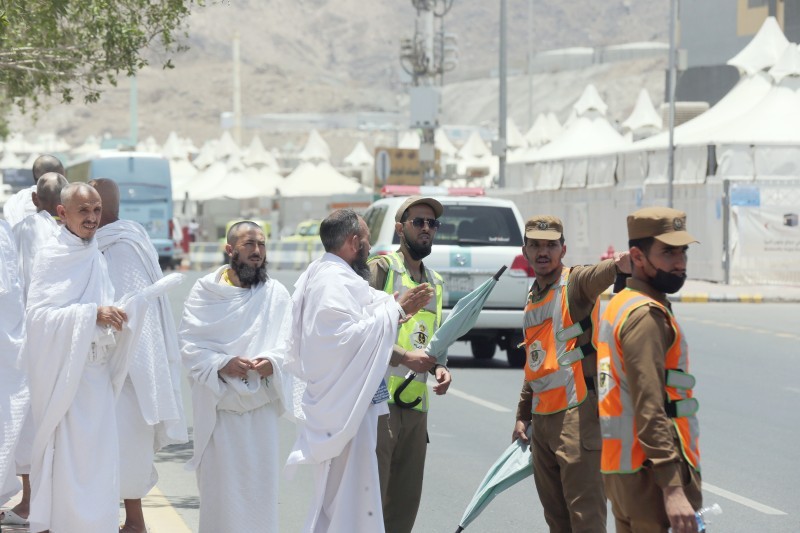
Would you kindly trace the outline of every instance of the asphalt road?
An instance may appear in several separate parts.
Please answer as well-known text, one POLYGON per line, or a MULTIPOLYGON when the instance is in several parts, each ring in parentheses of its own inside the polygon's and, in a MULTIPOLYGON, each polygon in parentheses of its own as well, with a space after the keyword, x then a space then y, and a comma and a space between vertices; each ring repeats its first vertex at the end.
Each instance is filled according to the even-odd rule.
MULTIPOLYGON (((700 405, 701 442, 705 503, 718 502, 724 511, 710 530, 734 533, 761 531, 775 532, 800 532, 800 510, 798 506, 800 459, 795 447, 800 438, 800 415, 797 408, 800 393, 797 319, 800 308, 797 304, 685 304, 673 307, 688 338, 700 405)), ((469 345, 460 342, 450 350, 454 381, 447 397, 433 397, 429 420, 430 439, 423 496, 415 531, 429 533, 454 532, 464 509, 487 470, 510 441, 518 392, 522 378, 521 370, 508 368, 501 351, 494 360, 479 363, 469 355, 469 345)), ((547 532, 531 477, 499 496, 466 531, 470 532, 524 531, 547 532)), ((191 445, 173 446, 158 455, 159 488, 191 531, 197 531, 199 503, 194 474, 183 470, 183 464, 191 455, 191 445)), ((312 492, 309 472, 302 471, 294 481, 281 480, 280 507, 281 531, 300 531, 312 492)), ((183 300, 197 275, 190 272, 188 281, 171 296, 177 321, 183 300)), ((295 435, 291 423, 283 421, 281 429, 281 457, 287 456, 295 435)), ((184 399, 189 421, 191 409, 188 387, 184 388, 184 399)), ((150 525, 155 532, 165 530, 155 523, 150 525)), ((610 519, 609 531, 615 530, 610 519)))

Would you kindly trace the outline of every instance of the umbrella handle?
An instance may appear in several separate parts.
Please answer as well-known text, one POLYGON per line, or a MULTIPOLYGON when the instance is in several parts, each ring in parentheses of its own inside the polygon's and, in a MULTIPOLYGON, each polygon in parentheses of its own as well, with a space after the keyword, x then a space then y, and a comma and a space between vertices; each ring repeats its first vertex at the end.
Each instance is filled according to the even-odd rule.
POLYGON ((505 266, 504 264, 493 277, 494 279, 499 281, 499 277, 504 273, 507 268, 506 264, 505 266))
POLYGON ((410 409, 415 407, 422 402, 422 398, 418 397, 411 402, 405 402, 399 397, 402 393, 415 378, 417 374, 411 370, 407 375, 403 383, 398 386, 393 395, 393 399, 396 405, 402 408, 410 409))

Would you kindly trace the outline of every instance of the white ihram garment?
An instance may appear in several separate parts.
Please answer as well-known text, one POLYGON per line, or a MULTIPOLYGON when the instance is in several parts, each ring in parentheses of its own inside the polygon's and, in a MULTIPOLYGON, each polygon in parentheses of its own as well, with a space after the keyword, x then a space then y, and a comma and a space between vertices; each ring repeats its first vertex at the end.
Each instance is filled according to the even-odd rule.
MULTIPOLYGON (((166 445, 185 442, 188 438, 180 391, 181 363, 176 330, 167 296, 163 295, 148 307, 141 324, 141 334, 133 345, 129 360, 128 375, 119 397, 117 407, 120 437, 121 495, 122 499, 140 499, 146 495, 159 479, 153 463, 154 453, 166 445)), ((115 293, 119 295, 139 292, 162 278, 157 254, 144 228, 134 221, 119 220, 99 228, 96 234, 97 243, 107 262, 109 274, 115 293)))
POLYGON ((32 200, 32 193, 37 191, 37 186, 33 185, 30 187, 19 191, 10 197, 3 206, 3 212, 4 218, 12 228, 19 223, 25 218, 36 213, 36 207, 32 200))
POLYGON ((122 332, 115 334, 96 325, 97 306, 113 304, 113 292, 105 261, 94 239, 87 243, 64 228, 38 253, 29 291, 26 328, 28 332, 23 347, 23 358, 27 361, 31 394, 31 413, 36 430, 33 442, 31 464, 31 531, 49 530, 53 533, 83 533, 89 531, 115 531, 118 526, 119 472, 118 440, 116 432, 115 397, 127 372, 127 359, 131 342, 138 334, 140 319, 147 304, 142 297, 126 298, 122 305, 128 317, 122 332))
POLYGON ((26 296, 29 289, 35 254, 59 231, 59 225, 52 215, 46 211, 40 211, 29 216, 13 227, 13 231, 19 257, 19 263, 24 292, 26 296))
POLYGON ((384 530, 376 453, 377 415, 389 413, 385 403, 373 405, 372 400, 386 372, 396 336, 400 308, 391 295, 373 289, 340 257, 327 253, 320 259, 313 262, 298 280, 293 297, 293 344, 286 366, 305 385, 298 420, 298 437, 287 461, 288 473, 292 476, 295 465, 314 464, 316 492, 304 531, 372 533, 384 530))
POLYGON ((272 278, 254 288, 239 288, 220 281, 221 275, 229 267, 222 267, 197 281, 186 301, 179 333, 183 362, 188 370, 192 391, 194 423, 194 455, 186 468, 196 469, 200 496, 200 533, 239 532, 278 533, 278 420, 292 385, 291 377, 283 374, 283 361, 290 342, 291 326, 291 300, 286 288, 272 278), (232 378, 221 379, 217 372, 235 356, 256 360, 269 359, 275 372, 266 379, 260 379, 256 371, 249 371, 247 382, 232 378))
MULTIPOLYGON (((33 270, 33 263, 36 253, 59 231, 59 223, 46 211, 40 211, 23 219, 20 223, 13 227, 13 231, 19 257, 20 274, 23 290, 23 297, 26 297, 30 284, 31 274, 33 270)), ((31 447, 33 442, 34 430, 31 416, 26 416, 22 427, 15 457, 17 475, 30 474, 31 447)))
POLYGON ((22 289, 19 277, 18 258, 10 226, 4 221, 0 221, 0 506, 19 490, 19 484, 15 475, 14 458, 20 433, 29 403, 29 395, 24 366, 20 357, 20 352, 24 337, 25 314, 22 289))

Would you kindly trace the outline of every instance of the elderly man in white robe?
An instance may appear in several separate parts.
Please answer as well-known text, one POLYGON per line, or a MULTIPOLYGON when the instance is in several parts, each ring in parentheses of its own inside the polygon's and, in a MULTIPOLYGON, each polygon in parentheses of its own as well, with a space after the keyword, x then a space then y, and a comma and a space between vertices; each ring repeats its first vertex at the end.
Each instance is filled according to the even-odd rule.
POLYGON ((287 462, 290 476, 296 465, 314 464, 315 497, 303 531, 372 533, 384 531, 379 477, 376 453, 378 415, 387 414, 388 392, 383 378, 388 366, 400 321, 415 313, 429 302, 433 291, 427 283, 407 291, 399 300, 369 286, 370 271, 366 261, 370 250, 369 230, 363 219, 350 209, 334 211, 320 224, 320 237, 326 252, 323 257, 313 262, 298 280, 293 298, 293 346, 286 365, 305 387, 299 411, 298 437, 287 462))
POLYGON ((228 232, 225 250, 230 257, 230 263, 197 280, 186 302, 179 334, 184 365, 188 369, 192 392, 194 427, 194 454, 187 467, 196 470, 200 499, 199 533, 236 532, 261 533, 278 533, 278 420, 284 409, 285 389, 291 394, 291 383, 283 373, 283 362, 290 343, 291 325, 291 299, 285 287, 267 276, 266 265, 265 234, 255 222, 245 221, 233 225, 228 232))
POLYGON ((49 155, 42 155, 35 160, 32 167, 32 171, 34 182, 32 186, 17 192, 9 198, 3 206, 3 213, 5 220, 9 223, 12 228, 22 221, 25 218, 37 212, 37 207, 32 198, 36 191, 36 185, 41 176, 51 172, 65 175, 65 171, 63 165, 55 156, 49 155))
POLYGON ((127 361, 131 340, 138 335, 135 317, 142 315, 142 302, 136 298, 123 308, 114 304, 114 293, 105 262, 94 237, 99 223, 102 206, 98 193, 87 183, 75 183, 63 188, 58 213, 65 225, 37 254, 27 301, 26 334, 22 358, 27 361, 33 422, 36 429, 32 447, 30 531, 52 530, 56 533, 110 532, 118 530, 119 490, 119 456, 116 426, 115 397, 127 372, 127 361))
MULTIPOLYGON (((180 390, 181 362, 176 330, 168 298, 163 294, 153 305, 148 307, 142 319, 142 332, 133 345, 129 360, 129 369, 117 401, 117 426, 119 434, 120 464, 120 494, 125 506, 125 522, 120 531, 127 533, 147 533, 141 500, 156 484, 159 476, 153 464, 155 453, 166 445, 187 442, 188 438, 180 390)), ((109 275, 116 295, 122 295, 139 292, 162 278, 157 253, 143 227, 135 221, 119 219, 119 188, 113 180, 101 178, 90 182, 100 195, 103 208, 96 240, 108 266, 109 275)))
MULTIPOLYGON (((37 210, 35 214, 25 218, 12 229, 17 250, 23 298, 26 298, 30 282, 34 257, 40 248, 58 231, 59 223, 56 210, 59 203, 61 191, 68 182, 61 174, 50 172, 39 177, 32 200, 37 210)), ((30 456, 34 430, 31 416, 26 416, 23 425, 15 458, 17 475, 21 476, 22 486, 22 496, 17 505, 5 512, 0 522, 4 525, 28 525, 28 518, 30 507, 30 456)))
POLYGON ((23 366, 19 357, 21 347, 23 342, 25 317, 22 290, 17 262, 17 253, 10 227, 5 221, 0 221, 0 506, 19 491, 19 484, 15 476, 15 451, 25 415, 28 409, 29 395, 23 366))

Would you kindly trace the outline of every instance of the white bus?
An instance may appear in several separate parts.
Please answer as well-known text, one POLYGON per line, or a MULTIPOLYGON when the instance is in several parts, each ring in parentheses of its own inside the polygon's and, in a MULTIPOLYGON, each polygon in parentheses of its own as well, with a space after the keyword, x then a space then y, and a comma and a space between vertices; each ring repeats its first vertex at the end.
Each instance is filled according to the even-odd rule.
POLYGON ((89 156, 70 162, 66 169, 69 182, 86 181, 101 178, 113 179, 118 185, 120 190, 120 218, 136 221, 144 227, 157 251, 162 269, 171 266, 175 260, 176 252, 173 237, 173 206, 170 170, 168 160, 159 154, 128 151, 103 150, 89 156))

